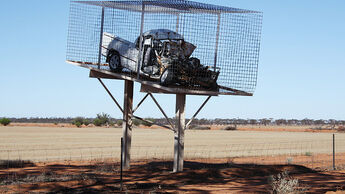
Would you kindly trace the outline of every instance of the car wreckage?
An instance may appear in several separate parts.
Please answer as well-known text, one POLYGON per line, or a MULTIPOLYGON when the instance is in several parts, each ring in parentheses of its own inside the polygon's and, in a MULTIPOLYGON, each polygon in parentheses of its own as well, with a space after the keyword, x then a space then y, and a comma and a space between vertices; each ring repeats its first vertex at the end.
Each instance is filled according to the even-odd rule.
POLYGON ((109 65, 110 70, 114 72, 124 72, 129 70, 130 72, 139 73, 139 75, 158 82, 162 85, 167 86, 201 87, 205 89, 216 90, 218 89, 217 81, 219 74, 219 68, 205 66, 201 64, 199 59, 191 56, 196 47, 195 45, 184 40, 183 36, 173 31, 164 29, 158 29, 156 30, 151 30, 143 33, 142 37, 139 36, 134 43, 131 42, 114 35, 105 32, 103 33, 102 54, 106 57, 106 61, 109 65), (142 63, 140 63, 140 59, 142 59, 142 63))

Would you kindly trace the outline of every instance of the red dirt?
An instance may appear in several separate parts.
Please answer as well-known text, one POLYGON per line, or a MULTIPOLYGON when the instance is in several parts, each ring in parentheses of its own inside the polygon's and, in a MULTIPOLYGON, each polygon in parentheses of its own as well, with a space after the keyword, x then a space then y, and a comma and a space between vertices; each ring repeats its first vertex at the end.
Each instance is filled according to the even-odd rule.
MULTIPOLYGON (((301 184, 309 187, 308 192, 315 193, 324 193, 328 191, 345 190, 345 171, 313 170, 305 166, 293 165, 256 165, 230 162, 229 159, 208 159, 206 160, 191 160, 185 161, 183 172, 175 173, 171 172, 172 166, 172 162, 168 161, 144 162, 139 162, 133 163, 131 169, 124 172, 124 191, 131 193, 147 193, 151 191, 170 193, 182 192, 185 193, 266 193, 271 189, 267 181, 270 175, 275 175, 286 170, 289 171, 291 176, 300 180, 301 184)), ((119 163, 73 162, 66 162, 64 163, 38 163, 34 166, 30 166, 22 168, 12 168, 0 169, 0 180, 13 180, 14 184, 0 184, 0 193, 27 192, 90 193, 100 193, 119 192, 120 188, 119 163), (23 178, 28 177, 33 177, 43 175, 45 182, 41 181, 25 182, 23 178)))

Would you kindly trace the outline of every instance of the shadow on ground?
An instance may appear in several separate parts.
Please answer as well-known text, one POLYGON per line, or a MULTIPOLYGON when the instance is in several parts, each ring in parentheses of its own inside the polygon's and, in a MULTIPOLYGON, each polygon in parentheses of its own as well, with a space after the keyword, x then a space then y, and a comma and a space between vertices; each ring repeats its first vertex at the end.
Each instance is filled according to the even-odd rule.
MULTIPOLYGON (((341 172, 327 172, 315 171, 306 167, 297 165, 260 165, 246 164, 224 163, 207 163, 195 161, 186 161, 184 164, 184 171, 176 173, 170 172, 174 163, 166 161, 158 162, 142 162, 132 165, 130 170, 124 171, 123 190, 132 193, 152 192, 161 193, 170 193, 178 191, 187 192, 217 193, 222 192, 227 193, 231 192, 250 193, 267 193, 270 189, 267 180, 270 175, 275 175, 284 171, 289 171, 291 176, 299 179, 302 184, 309 186, 311 192, 322 193, 328 191, 334 191, 341 188, 345 183, 345 175, 341 172)), ((15 168, 0 170, 0 191, 7 192, 25 192, 29 191, 33 192, 70 193, 99 193, 120 192, 120 181, 119 164, 99 163, 88 165, 78 164, 50 164, 33 166, 19 169, 15 168), (14 177, 14 173, 16 178, 12 181, 4 180, 14 177)))

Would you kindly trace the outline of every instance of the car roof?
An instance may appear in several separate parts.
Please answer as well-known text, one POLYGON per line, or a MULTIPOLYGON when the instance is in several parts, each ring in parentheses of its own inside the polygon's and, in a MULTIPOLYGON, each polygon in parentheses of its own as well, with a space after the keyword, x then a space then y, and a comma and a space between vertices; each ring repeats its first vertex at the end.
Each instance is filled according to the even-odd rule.
POLYGON ((169 39, 183 39, 183 36, 171 30, 165 29, 154 29, 152 30, 146 31, 143 35, 144 37, 148 36, 152 36, 153 38, 158 40, 169 39))

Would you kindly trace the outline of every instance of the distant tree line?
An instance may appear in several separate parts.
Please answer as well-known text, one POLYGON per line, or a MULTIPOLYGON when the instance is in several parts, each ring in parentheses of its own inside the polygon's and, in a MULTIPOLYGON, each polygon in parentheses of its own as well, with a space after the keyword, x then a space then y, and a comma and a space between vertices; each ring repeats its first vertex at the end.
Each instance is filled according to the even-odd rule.
MULTIPOLYGON (((193 124, 198 125, 261 125, 265 126, 272 125, 296 125, 294 126, 303 125, 345 125, 345 120, 326 119, 307 119, 309 118, 301 119, 274 119, 270 118, 256 119, 242 119, 238 118, 226 119, 222 119, 218 118, 214 119, 207 119, 201 118, 203 119, 194 119, 193 124)), ((103 118, 98 115, 97 117, 93 118, 77 117, 68 117, 64 118, 54 117, 42 117, 20 118, 8 118, 11 122, 22 123, 74 123, 77 119, 81 122, 87 122, 91 123, 98 122, 98 120, 103 118), (84 120, 82 121, 79 119, 81 118, 84 120)), ((167 125, 168 123, 165 118, 147 118, 150 120, 161 125, 167 125)), ((106 122, 111 123, 116 123, 120 124, 122 119, 111 118, 109 115, 106 122)), ((134 119, 133 123, 137 125, 141 124, 139 120, 134 119)), ((187 123, 190 119, 186 119, 187 123)))

